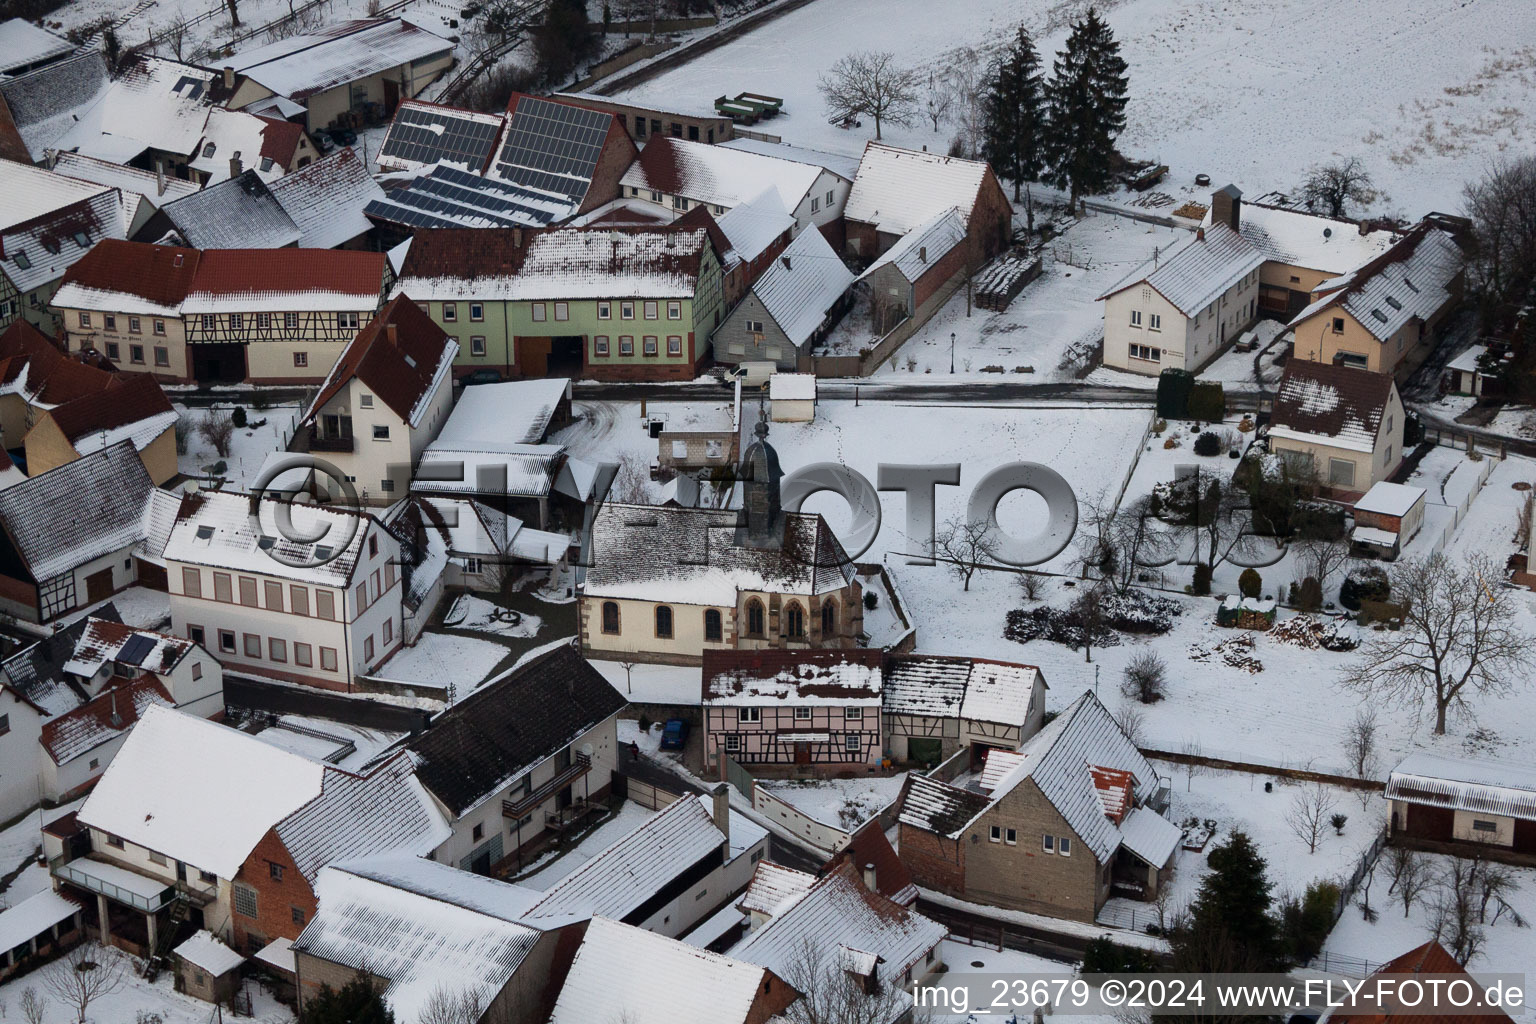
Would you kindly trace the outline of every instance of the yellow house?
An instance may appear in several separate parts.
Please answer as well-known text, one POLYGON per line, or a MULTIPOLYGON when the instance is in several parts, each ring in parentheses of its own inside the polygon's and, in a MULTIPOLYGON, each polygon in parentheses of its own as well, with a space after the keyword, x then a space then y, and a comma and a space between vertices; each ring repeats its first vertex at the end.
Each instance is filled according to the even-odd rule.
POLYGON ((41 410, 24 439, 28 475, 38 475, 124 440, 131 440, 154 484, 160 486, 178 475, 175 427, 178 415, 154 379, 144 376, 124 377, 119 385, 55 408, 41 410))
POLYGON ((1289 323, 1295 333, 1294 352, 1295 358, 1392 374, 1401 380, 1417 368, 1434 348, 1442 322, 1461 300, 1464 286, 1464 258, 1449 234, 1438 228, 1421 224, 1382 254, 1353 273, 1324 283, 1313 292, 1313 301, 1289 323))
POLYGON ((1403 459, 1404 408, 1394 380, 1390 375, 1346 366, 1292 359, 1288 363, 1276 394, 1268 436, 1271 451, 1304 470, 1313 470, 1327 491, 1340 500, 1356 500, 1378 482, 1389 479, 1403 459))

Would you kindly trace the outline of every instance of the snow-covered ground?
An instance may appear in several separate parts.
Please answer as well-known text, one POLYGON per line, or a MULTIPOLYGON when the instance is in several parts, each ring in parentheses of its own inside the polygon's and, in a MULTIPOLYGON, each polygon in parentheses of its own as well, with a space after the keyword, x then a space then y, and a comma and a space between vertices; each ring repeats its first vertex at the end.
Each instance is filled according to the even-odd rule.
POLYGON ((527 638, 536 636, 543 620, 535 615, 517 612, 480 597, 465 593, 456 598, 443 623, 454 628, 514 638, 527 638))
POLYGON ((506 647, 492 641, 441 633, 424 632, 413 647, 405 647, 384 664, 375 675, 385 680, 453 688, 456 696, 461 697, 482 685, 492 671, 509 653, 506 647))
MULTIPOLYGON (((203 407, 191 408, 177 404, 176 409, 189 428, 186 453, 178 456, 178 467, 183 474, 203 481, 213 476, 226 478, 228 489, 247 489, 255 480, 269 454, 284 449, 284 442, 291 434, 294 421, 300 411, 296 404, 275 405, 260 411, 246 404, 247 427, 233 431, 229 457, 220 457, 198 428, 210 412, 203 407), (221 461, 226 468, 215 474, 214 467, 221 461), (263 426, 254 426, 264 420, 263 426)), ((228 413, 233 406, 217 406, 217 412, 228 413)))
MULTIPOLYGON (((1522 0, 1400 0, 1386 22, 1378 5, 1327 0, 1233 0, 1217 5, 1190 0, 1111 0, 1100 4, 1129 64, 1130 94, 1122 151, 1169 164, 1170 175, 1160 188, 1178 198, 1208 199, 1209 189, 1192 185, 1196 173, 1210 174, 1216 186, 1232 180, 1250 195, 1295 189, 1311 165, 1339 156, 1359 156, 1387 195, 1377 207, 1413 216, 1456 206, 1462 184, 1490 158, 1530 148, 1536 104, 1536 6, 1522 0)), ((792 143, 855 155, 874 134, 873 122, 848 131, 830 124, 816 78, 855 49, 891 51, 903 66, 941 73, 958 62, 985 64, 1021 22, 1031 31, 1048 67, 1082 5, 1066 0, 841 0, 807 5, 686 64, 621 94, 630 101, 708 106, 719 94, 750 90, 783 97, 785 113, 759 127, 792 143)), ((908 127, 885 125, 886 142, 945 152, 956 128, 919 118, 908 127)))
POLYGON ((762 780, 759 784, 776 796, 818 821, 850 831, 892 802, 899 794, 906 777, 906 772, 886 777, 867 776, 848 779, 786 780, 762 780))

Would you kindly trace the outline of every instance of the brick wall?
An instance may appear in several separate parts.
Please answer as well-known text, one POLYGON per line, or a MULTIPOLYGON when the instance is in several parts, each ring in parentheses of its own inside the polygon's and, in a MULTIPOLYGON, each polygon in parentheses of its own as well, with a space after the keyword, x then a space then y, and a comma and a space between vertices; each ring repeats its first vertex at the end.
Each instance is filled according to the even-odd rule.
POLYGON ((619 180, 638 156, 638 151, 622 123, 612 122, 597 164, 593 172, 590 186, 578 211, 584 213, 619 197, 623 191, 619 180))
POLYGON ((966 852, 963 840, 951 840, 903 823, 899 825, 898 843, 899 855, 917 885, 959 897, 966 896, 966 852))
POLYGON ((270 830, 252 851, 233 881, 247 885, 257 890, 257 917, 253 919, 235 911, 231 915, 236 950, 257 948, 278 937, 295 939, 316 912, 317 900, 309 883, 294 865, 291 857, 275 831, 270 830), (272 864, 281 868, 281 880, 272 877, 272 864), (294 909, 302 911, 303 921, 294 921, 294 909))

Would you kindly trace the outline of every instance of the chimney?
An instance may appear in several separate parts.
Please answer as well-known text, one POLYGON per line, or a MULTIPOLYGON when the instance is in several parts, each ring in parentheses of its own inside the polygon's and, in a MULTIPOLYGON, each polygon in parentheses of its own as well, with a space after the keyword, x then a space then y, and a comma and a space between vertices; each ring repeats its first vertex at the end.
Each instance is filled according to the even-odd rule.
POLYGON ((117 709, 116 694, 117 692, 116 687, 112 687, 110 700, 111 708, 110 722, 115 727, 122 725, 121 717, 117 709))
POLYGON ((163 196, 166 189, 166 181, 163 161, 157 159, 155 163, 155 167, 157 191, 157 196, 163 196))
POLYGON ((1234 185, 1230 184, 1213 193, 1211 207, 1212 223, 1224 223, 1234 231, 1240 231, 1241 211, 1241 191, 1234 185))
POLYGON ((235 74, 233 66, 225 65, 222 69, 223 86, 227 90, 234 90, 235 74))
POLYGON ((387 340, 392 344, 398 343, 397 326, 394 322, 386 323, 385 331, 387 340))
POLYGON ((239 153, 237 152, 229 159, 230 177, 233 178, 239 177, 243 168, 239 153))
POLYGON ((780 256, 783 265, 787 271, 792 269, 792 263, 791 258, 788 254, 780 256))
POLYGON ((1205 231, 1203 227, 1197 229, 1196 240, 1202 243, 1205 239, 1205 231))
POLYGON ((717 828, 725 835, 728 847, 730 834, 729 815, 729 787, 727 783, 721 782, 716 785, 712 792, 712 817, 717 828))
POLYGON ((521 227, 513 227, 513 242, 514 248, 521 249, 523 240, 521 227))
POLYGON ((862 873, 864 884, 871 892, 877 891, 877 874, 875 865, 872 863, 868 863, 863 866, 862 873))

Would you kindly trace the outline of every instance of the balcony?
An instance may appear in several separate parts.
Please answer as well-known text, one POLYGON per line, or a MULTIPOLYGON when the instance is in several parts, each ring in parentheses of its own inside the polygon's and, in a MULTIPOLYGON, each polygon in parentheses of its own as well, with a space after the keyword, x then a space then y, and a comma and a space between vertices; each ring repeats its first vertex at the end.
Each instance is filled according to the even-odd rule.
POLYGON ((310 452, 326 452, 349 453, 354 452, 354 437, 348 433, 338 436, 321 435, 315 428, 311 427, 308 433, 308 447, 310 452))
POLYGON ((517 820, 529 814, 533 809, 568 785, 591 771, 591 759, 589 755, 576 754, 571 765, 558 771, 551 779, 533 789, 527 795, 515 800, 503 799, 503 811, 504 817, 517 820))
POLYGON ((163 880, 150 877, 108 862, 87 857, 69 860, 61 856, 50 861, 50 872, 53 876, 87 891, 102 895, 121 904, 146 913, 154 913, 176 899, 175 886, 163 880))

